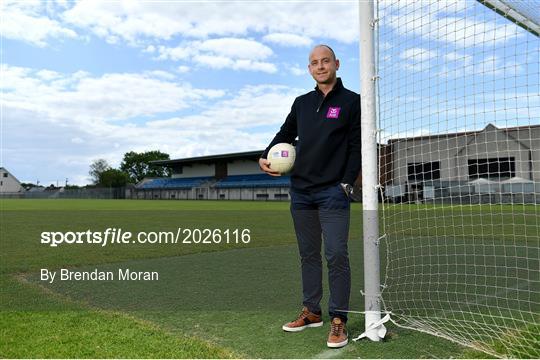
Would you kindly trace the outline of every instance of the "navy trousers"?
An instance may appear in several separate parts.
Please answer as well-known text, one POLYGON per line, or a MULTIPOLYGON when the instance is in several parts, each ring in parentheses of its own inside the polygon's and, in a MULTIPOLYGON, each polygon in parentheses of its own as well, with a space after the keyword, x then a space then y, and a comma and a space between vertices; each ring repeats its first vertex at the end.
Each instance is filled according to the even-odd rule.
POLYGON ((291 189, 291 212, 295 229, 301 261, 303 296, 303 305, 316 314, 321 312, 320 302, 323 294, 322 278, 321 244, 324 238, 324 252, 327 263, 330 293, 329 306, 329 314, 331 318, 338 317, 347 322, 347 313, 339 310, 348 310, 349 306, 351 279, 347 245, 350 219, 350 200, 339 184, 314 192, 310 192, 291 189))

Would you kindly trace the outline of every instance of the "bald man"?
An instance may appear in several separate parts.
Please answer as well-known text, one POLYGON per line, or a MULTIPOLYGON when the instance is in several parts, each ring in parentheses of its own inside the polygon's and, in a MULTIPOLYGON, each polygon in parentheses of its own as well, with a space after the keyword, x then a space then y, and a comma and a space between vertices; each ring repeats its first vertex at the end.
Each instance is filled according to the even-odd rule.
POLYGON ((259 160, 260 168, 269 175, 276 176, 281 175, 273 171, 267 158, 269 148, 278 143, 292 143, 298 136, 295 165, 291 173, 291 211, 297 239, 301 263, 303 299, 303 307, 298 317, 282 327, 284 331, 293 332, 323 325, 320 302, 323 296, 321 246, 324 239, 324 254, 327 262, 330 294, 328 308, 331 324, 326 346, 333 348, 344 347, 348 342, 346 327, 351 281, 347 246, 350 214, 350 196, 361 166, 360 129, 360 96, 344 87, 341 80, 336 74, 340 64, 333 51, 327 44, 314 46, 309 55, 308 70, 317 84, 314 90, 295 99, 290 112, 284 123, 259 160))

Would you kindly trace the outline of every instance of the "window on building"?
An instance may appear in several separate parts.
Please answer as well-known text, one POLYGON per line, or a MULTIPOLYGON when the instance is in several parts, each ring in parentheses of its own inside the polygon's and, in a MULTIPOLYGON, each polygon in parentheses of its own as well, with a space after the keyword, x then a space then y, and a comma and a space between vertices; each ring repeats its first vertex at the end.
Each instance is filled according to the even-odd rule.
POLYGON ((469 179, 476 179, 481 178, 490 179, 510 178, 515 176, 515 157, 502 157, 500 158, 470 159, 468 161, 469 179))
POLYGON ((434 162, 412 163, 408 163, 408 179, 415 181, 423 181, 440 179, 440 161, 435 161, 434 162))
POLYGON ((6 178, 8 177, 8 173, 3 173, 3 177, 6 178))

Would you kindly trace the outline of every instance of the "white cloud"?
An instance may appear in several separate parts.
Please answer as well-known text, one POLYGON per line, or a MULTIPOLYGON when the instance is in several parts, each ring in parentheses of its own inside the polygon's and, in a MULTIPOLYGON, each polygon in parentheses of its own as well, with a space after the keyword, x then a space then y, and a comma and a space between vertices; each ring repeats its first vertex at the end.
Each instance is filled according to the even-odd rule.
POLYGON ((436 52, 428 49, 420 48, 412 48, 405 50, 400 56, 400 58, 408 60, 414 62, 418 62, 427 61, 437 56, 436 52))
POLYGON ((204 41, 197 47, 199 51, 211 53, 218 55, 234 58, 259 60, 267 58, 273 54, 272 50, 268 47, 256 41, 246 39, 234 38, 220 38, 216 39, 212 39, 204 41))
POLYGON ((448 80, 461 78, 467 76, 474 76, 476 83, 488 77, 498 76, 501 77, 501 81, 506 81, 524 72, 527 64, 513 61, 512 58, 508 59, 501 58, 494 54, 480 54, 483 56, 475 56, 453 52, 444 55, 442 64, 436 73, 439 76, 448 80))
POLYGON ((179 73, 186 73, 190 71, 190 67, 189 67, 185 65, 181 65, 177 67, 176 70, 179 73))
MULTIPOLYGON (((399 56, 399 58, 404 60, 398 62, 398 66, 409 71, 416 72, 423 72, 421 71, 429 72, 435 65, 432 64, 431 59, 437 58, 437 52, 427 49, 419 47, 415 47, 404 50, 399 56)), ((396 60, 389 58, 384 61, 388 61, 392 62, 396 60)))
POLYGON ((297 64, 293 65, 288 67, 288 68, 291 73, 296 76, 304 76, 309 73, 308 72, 307 68, 301 68, 297 64))
MULTIPOLYGON (((294 2, 267 3, 255 2, 158 2, 81 0, 75 3, 27 1, 12 2, 7 0, 1 3, 4 16, 4 37, 22 39, 44 47, 48 38, 77 36, 74 30, 89 31, 111 43, 125 42, 142 48, 144 52, 152 53, 165 41, 181 37, 188 42, 198 39, 206 43, 201 46, 210 46, 221 54, 228 49, 223 41, 208 38, 239 38, 249 36, 261 36, 264 41, 282 46, 310 46, 314 38, 350 44, 358 41, 357 3, 352 1, 324 3, 294 2), (223 46, 220 50, 212 41, 219 41, 223 46)), ((478 44, 493 44, 507 41, 522 33, 513 24, 494 21, 488 16, 482 19, 479 12, 467 10, 475 6, 483 6, 465 1, 446 1, 442 2, 382 2, 382 25, 387 24, 400 35, 410 34, 437 41, 457 44, 468 47, 478 44)), ((175 48, 163 47, 160 56, 176 60, 189 58, 195 55, 184 45, 175 48)), ((258 44, 259 50, 255 54, 263 55, 267 50, 258 44)), ((243 51, 244 47, 235 47, 239 51, 243 51)))
POLYGON ((512 58, 508 59, 503 59, 498 56, 494 55, 486 56, 486 57, 472 66, 468 68, 470 74, 483 77, 490 76, 502 76, 506 79, 512 78, 523 72, 526 65, 512 60, 512 58))
POLYGON ((289 111, 295 97, 302 93, 302 90, 280 85, 259 85, 257 86, 246 86, 239 91, 234 98, 221 100, 199 114, 163 120, 150 121, 147 125, 153 128, 182 127, 196 131, 201 130, 219 133, 220 130, 233 128, 238 129, 270 125, 277 128, 284 120, 289 111))
POLYGON ((466 65, 470 64, 472 61, 472 56, 467 54, 456 52, 445 52, 444 55, 444 60, 450 62, 456 62, 460 61, 464 63, 466 65))
MULTIPOLYGON (((253 34, 261 35, 264 41, 282 46, 310 46, 313 39, 322 39, 350 44, 358 41, 358 6, 356 1, 310 3, 302 1, 273 3, 236 1, 224 2, 140 2, 129 0, 119 2, 83 0, 61 14, 66 23, 92 31, 96 35, 113 42, 122 40, 132 44, 146 44, 151 41, 172 39, 177 36, 189 39, 207 39, 213 37, 243 37, 253 34)), ((437 41, 462 44, 466 46, 473 46, 481 40, 493 43, 504 42, 516 36, 519 30, 512 24, 493 20, 499 15, 493 14, 483 17, 479 15, 486 11, 481 4, 461 0, 434 2, 427 1, 381 2, 381 24, 387 24, 401 35, 406 34, 417 35, 437 41), (482 11, 474 11, 476 6, 482 11)))
POLYGON ((192 42, 191 44, 185 45, 180 45, 176 47, 167 47, 162 45, 157 48, 159 55, 156 59, 164 60, 169 59, 175 61, 182 60, 186 60, 193 56, 197 54, 196 46, 200 43, 198 42, 192 42))
POLYGON ((277 72, 277 67, 273 64, 266 62, 253 61, 248 59, 232 59, 224 56, 208 55, 196 55, 193 59, 196 63, 207 66, 211 68, 217 69, 221 69, 230 68, 236 70, 262 71, 264 72, 273 73, 277 72))
POLYGON ((195 41, 172 48, 161 46, 158 48, 159 54, 158 59, 184 60, 190 60, 199 65, 217 69, 223 69, 228 68, 236 70, 263 71, 261 72, 273 73, 277 72, 277 67, 272 63, 265 61, 261 61, 273 55, 273 51, 268 47, 254 40, 235 38, 217 38, 203 41, 195 41))
POLYGON ((4 38, 26 41, 40 47, 47 46, 49 38, 73 38, 77 37, 77 33, 71 29, 65 26, 58 21, 41 14, 46 4, 40 1, 15 1, 5 0, 0 2, 0 11, 2 14, 2 20, 0 23, 0 32, 4 38))
POLYGON ((174 81, 175 75, 162 71, 154 71, 141 74, 131 73, 116 73, 108 74, 98 77, 93 77, 88 74, 79 72, 56 79, 50 83, 34 75, 43 72, 25 68, 4 65, 2 69, 4 78, 1 86, 4 90, 3 104, 9 107, 44 113, 52 119, 70 119, 86 122, 93 122, 99 120, 124 120, 132 117, 147 116, 184 109, 205 100, 218 98, 224 95, 224 90, 200 89, 194 88, 190 85, 174 81))
MULTIPOLYGON (((475 15, 474 7, 483 5, 465 1, 425 2, 418 2, 407 2, 393 3, 383 9, 382 24, 389 26, 397 33, 396 37, 405 35, 416 36, 429 40, 451 44, 455 46, 465 48, 477 46, 488 47, 509 41, 521 35, 515 24, 508 23, 500 24, 494 19, 499 15, 488 13, 483 19, 475 15), (467 7, 468 13, 464 12, 467 7)), ((487 10, 482 8, 483 12, 487 10)))
POLYGON ((4 95, 2 100, 4 128, 3 154, 6 168, 17 168, 17 174, 22 179, 47 181, 57 178, 62 182, 67 177, 70 183, 86 183, 89 164, 96 158, 106 158, 114 167, 118 165, 126 151, 143 151, 159 149, 170 154, 173 158, 262 149, 271 139, 290 110, 293 99, 304 90, 278 85, 246 86, 226 99, 223 91, 199 89, 169 80, 160 73, 150 72, 139 74, 107 74, 97 78, 82 72, 67 75, 58 73, 59 78, 48 80, 35 76, 40 70, 9 66, 3 68, 4 80, 2 84, 4 95), (160 120, 160 113, 178 110, 190 105, 191 113, 160 120), (150 120, 134 120, 142 116, 148 116, 150 120), (28 137, 28 132, 20 129, 32 129, 32 136, 28 137))
POLYGON ((161 14, 154 11, 154 4, 132 1, 113 2, 109 1, 91 1, 79 1, 71 8, 61 14, 64 21, 75 26, 88 29, 98 36, 111 43, 115 43, 122 39, 131 44, 138 44, 141 38, 151 38, 168 39, 175 34, 181 33, 190 29, 189 22, 179 20, 183 17, 176 12, 171 14, 168 10, 173 3, 162 3, 162 6, 155 6, 162 10, 161 14))
POLYGON ((493 55, 485 57, 482 62, 476 64, 474 72, 480 74, 484 75, 488 74, 493 75, 498 75, 504 72, 502 64, 498 57, 493 55))
POLYGON ((263 39, 264 41, 277 44, 286 47, 301 47, 312 46, 313 40, 308 37, 296 34, 286 33, 272 33, 264 36, 263 39))
POLYGON ((69 2, 68 4, 68 0, 55 0, 55 2, 59 7, 64 8, 68 8, 69 2))
POLYGON ((172 80, 176 79, 176 76, 172 73, 166 71, 160 70, 154 70, 150 71, 144 72, 144 74, 150 77, 152 77, 167 80, 172 80))
POLYGON ((226 2, 148 2, 126 1, 117 2, 88 0, 84 0, 76 3, 73 7, 62 14, 63 19, 68 23, 81 28, 89 29, 98 36, 112 42, 122 39, 131 44, 145 43, 149 39, 170 39, 177 36, 195 39, 205 39, 211 37, 237 37, 244 36, 251 32, 262 34, 275 33, 289 35, 289 39, 295 36, 294 41, 304 43, 310 38, 325 38, 346 43, 352 43, 358 40, 357 3, 350 2, 317 3, 317 7, 307 2, 288 2, 272 3, 236 1, 226 2))
POLYGON ((54 71, 46 70, 41 70, 36 72, 36 76, 44 80, 49 80, 58 79, 62 75, 54 71))

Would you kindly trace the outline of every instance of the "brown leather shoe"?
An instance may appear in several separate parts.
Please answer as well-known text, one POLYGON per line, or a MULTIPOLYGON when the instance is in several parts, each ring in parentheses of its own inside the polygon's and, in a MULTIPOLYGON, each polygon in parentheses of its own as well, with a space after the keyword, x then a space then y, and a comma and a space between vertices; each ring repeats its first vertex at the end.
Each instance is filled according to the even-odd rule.
POLYGON ((348 337, 344 322, 340 318, 336 317, 332 319, 331 328, 328 338, 327 342, 327 346, 331 348, 339 348, 347 345, 348 341, 348 337))
POLYGON ((319 327, 323 325, 323 322, 321 318, 321 315, 313 313, 306 308, 308 307, 303 307, 302 311, 297 318, 297 319, 282 326, 282 330, 289 332, 296 332, 301 331, 308 327, 319 327))

